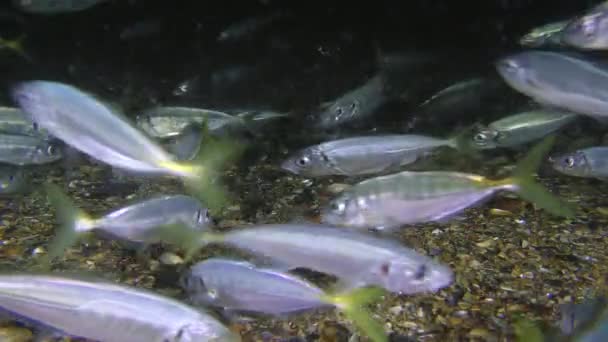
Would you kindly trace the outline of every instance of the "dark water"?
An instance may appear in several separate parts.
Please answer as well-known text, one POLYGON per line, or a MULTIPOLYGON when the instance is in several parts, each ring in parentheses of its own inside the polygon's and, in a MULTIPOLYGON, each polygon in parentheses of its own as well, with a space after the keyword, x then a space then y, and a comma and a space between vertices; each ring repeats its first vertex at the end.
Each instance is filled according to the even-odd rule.
MULTIPOLYGON (((256 108, 290 112, 291 117, 253 140, 246 158, 225 173, 235 202, 217 219, 221 228, 247 223, 287 222, 302 217, 314 217, 332 195, 327 187, 333 183, 353 183, 355 179, 333 178, 309 182, 277 170, 276 165, 292 150, 324 138, 308 128, 318 105, 362 84, 378 70, 378 56, 400 55, 423 63, 391 73, 391 88, 400 95, 381 108, 373 118, 350 128, 348 132, 429 132, 448 135, 460 126, 490 121, 529 101, 506 87, 486 102, 477 104, 469 111, 417 126, 416 107, 439 89, 471 77, 489 77, 499 82, 492 63, 499 57, 520 49, 516 40, 534 26, 571 17, 598 1, 396 1, 311 3, 279 1, 122 1, 107 2, 82 12, 49 16, 23 14, 4 2, 0 10, 0 36, 6 39, 26 34, 25 49, 31 60, 0 49, 0 105, 11 105, 8 89, 16 80, 45 79, 70 83, 118 104, 131 116, 154 104, 215 108, 256 108), (232 42, 218 42, 218 33, 233 22, 280 11, 285 16, 251 36, 232 42), (150 24, 151 32, 123 40, 122 31, 140 22, 150 24)), ((579 298, 590 289, 599 289, 606 275, 606 213, 596 209, 608 205, 604 185, 596 181, 563 177, 546 170, 544 182, 563 197, 584 206, 576 220, 562 221, 518 200, 503 197, 472 211, 463 221, 423 226, 397 233, 395 238, 452 266, 459 277, 453 286, 436 294, 407 297, 391 296, 372 310, 385 322, 393 340, 513 340, 513 320, 521 315, 550 325, 558 319, 557 304, 579 298), (492 217, 489 208, 500 208, 514 213, 509 217, 492 217)), ((150 260, 143 260, 111 241, 96 240, 76 247, 56 266, 58 270, 88 270, 128 284, 153 288, 179 298, 176 280, 180 271, 159 261, 164 250, 150 251, 150 260)), ((34 169, 34 183, 49 180, 69 183, 70 195, 88 212, 99 215, 128 201, 156 193, 177 193, 182 190, 176 182, 117 182, 105 167, 84 162, 67 180, 59 166, 34 169)), ((35 251, 49 241, 55 226, 51 209, 36 192, 4 200, 2 239, 11 242, 0 247, 3 266, 23 270, 36 266, 35 251)), ((345 341, 354 329, 334 313, 320 313, 282 319, 264 319, 236 325, 246 340, 288 339, 295 336, 305 340, 345 341)), ((449 167, 481 173, 496 172, 518 152, 489 152, 483 163, 449 167)), ((576 132, 565 132, 558 145, 565 150, 577 142, 601 141, 601 132, 583 124, 576 132)), ((204 250, 199 258, 230 253, 224 250, 204 250)), ((16 329, 11 321, 3 329, 16 329)))

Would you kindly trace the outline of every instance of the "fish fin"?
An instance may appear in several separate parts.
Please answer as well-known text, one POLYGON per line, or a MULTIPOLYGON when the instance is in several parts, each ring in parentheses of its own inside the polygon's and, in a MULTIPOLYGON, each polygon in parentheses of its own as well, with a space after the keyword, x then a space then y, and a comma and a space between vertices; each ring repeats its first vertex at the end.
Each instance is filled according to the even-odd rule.
POLYGON ((570 204, 561 200, 534 179, 534 175, 544 159, 544 157, 552 147, 555 140, 555 135, 550 135, 541 142, 535 145, 527 155, 519 161, 514 170, 513 175, 510 179, 518 186, 518 194, 523 198, 557 216, 572 217, 575 215, 575 210, 570 204))
POLYGON ((229 200, 229 196, 220 179, 221 173, 221 168, 226 164, 235 159, 241 154, 245 147, 241 144, 224 140, 223 141, 211 139, 201 147, 198 155, 193 162, 182 163, 180 162, 173 162, 164 164, 164 166, 173 171, 178 171, 188 176, 185 179, 185 184, 189 192, 194 196, 198 198, 209 208, 212 213, 217 213, 229 200))
POLYGON ((541 330, 538 325, 531 321, 522 319, 518 319, 514 324, 514 327, 516 339, 517 342, 545 342, 544 336, 541 330))
POLYGON ((58 186, 51 183, 44 183, 44 189, 48 200, 56 211, 56 216, 59 226, 58 230, 55 236, 49 244, 46 262, 50 263, 54 258, 59 256, 69 247, 76 243, 80 234, 79 230, 83 231, 92 229, 93 225, 93 221, 81 210, 77 208, 71 200, 58 186))
POLYGON ((382 325, 378 322, 373 320, 368 310, 364 306, 376 301, 380 299, 386 292, 382 289, 378 287, 365 287, 355 289, 351 291, 342 293, 325 295, 322 299, 336 306, 345 314, 347 318, 353 321, 356 326, 374 342, 387 342, 388 338, 382 325))

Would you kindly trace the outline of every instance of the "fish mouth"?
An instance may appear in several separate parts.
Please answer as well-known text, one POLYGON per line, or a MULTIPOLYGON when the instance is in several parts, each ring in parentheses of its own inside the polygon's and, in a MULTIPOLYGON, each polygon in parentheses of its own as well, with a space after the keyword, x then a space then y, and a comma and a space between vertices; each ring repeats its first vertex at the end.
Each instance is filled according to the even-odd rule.
POLYGON ((284 171, 286 171, 293 174, 298 174, 293 162, 291 159, 287 159, 279 165, 279 168, 284 171))

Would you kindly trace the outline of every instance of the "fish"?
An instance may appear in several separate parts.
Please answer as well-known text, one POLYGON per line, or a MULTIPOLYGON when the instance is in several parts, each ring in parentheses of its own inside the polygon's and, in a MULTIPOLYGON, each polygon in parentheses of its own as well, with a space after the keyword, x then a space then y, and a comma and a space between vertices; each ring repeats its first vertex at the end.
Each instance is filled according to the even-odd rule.
POLYGON ((286 114, 269 111, 260 111, 244 110, 234 115, 221 111, 197 108, 181 107, 157 107, 144 110, 141 114, 136 117, 136 123, 138 127, 151 137, 158 138, 166 138, 180 135, 190 124, 202 124, 206 122, 207 128, 211 134, 218 135, 231 129, 246 129, 250 123, 255 123, 287 116, 286 114))
POLYGON ((167 150, 180 161, 185 161, 194 160, 200 150, 203 139, 203 129, 198 125, 194 124, 185 128, 183 132, 180 135, 172 137, 170 142, 166 144, 167 150))
POLYGON ((242 250, 270 260, 283 269, 305 268, 337 276, 340 283, 336 288, 344 290, 370 286, 376 286, 395 293, 412 294, 437 291, 450 285, 454 278, 453 271, 448 267, 393 240, 339 227, 321 224, 304 223, 268 224, 236 228, 224 233, 210 231, 199 233, 179 227, 175 229, 161 229, 156 232, 162 239, 185 249, 187 261, 196 251, 208 244, 217 243, 242 250))
POLYGON ((560 20, 562 21, 551 22, 541 26, 533 28, 533 29, 521 37, 519 41, 520 45, 528 47, 540 47, 559 46, 563 45, 562 38, 562 32, 571 20, 560 20))
POLYGON ((285 315, 320 308, 335 307, 346 314, 347 318, 352 319, 359 328, 374 341, 388 341, 387 337, 382 326, 373 320, 363 306, 380 297, 383 293, 382 289, 372 288, 365 288, 343 293, 328 293, 311 283, 291 274, 270 268, 259 268, 249 262, 220 258, 212 258, 200 262, 192 266, 187 276, 183 277, 180 282, 195 305, 214 306, 230 311, 251 312, 273 315, 285 315))
POLYGON ((579 116, 575 113, 552 110, 543 110, 541 109, 522 112, 499 119, 484 127, 479 128, 472 138, 472 145, 480 149, 490 149, 508 147, 515 147, 542 138, 547 135, 557 131, 575 121, 579 116))
POLYGON ((23 318, 37 322, 71 336, 106 342, 141 342, 194 341, 237 342, 241 337, 233 333, 210 314, 199 308, 192 307, 174 299, 157 294, 153 292, 103 280, 79 279, 84 277, 31 274, 2 274, 0 278, 0 307, 23 318))
POLYGON ((49 133, 45 129, 41 129, 37 124, 31 121, 23 111, 18 108, 10 107, 0 107, 0 133, 4 134, 19 135, 25 135, 35 137, 40 137, 46 140, 50 139, 49 133))
POLYGON ((264 15, 256 16, 232 23, 218 34, 217 39, 218 42, 235 42, 251 36, 255 33, 269 26, 278 20, 287 16, 286 11, 275 11, 264 15))
POLYGON ((0 162, 8 164, 21 166, 28 165, 38 165, 56 162, 62 158, 62 152, 56 142, 45 140, 41 138, 24 135, 0 134, 0 162))
POLYGON ((168 152, 137 128, 122 114, 115 109, 91 95, 73 86, 57 82, 37 80, 18 83, 13 86, 11 92, 14 99, 22 110, 27 113, 38 126, 47 130, 55 137, 92 158, 122 170, 151 175, 164 175, 178 177, 186 183, 188 189, 192 191, 211 208, 215 210, 224 205, 227 200, 226 192, 214 175, 219 167, 238 154, 241 146, 226 140, 208 143, 199 154, 200 159, 194 162, 179 162, 168 152))
POLYGON ((589 178, 608 179, 608 146, 595 146, 570 152, 563 154, 552 156, 549 159, 552 165, 553 169, 563 174, 571 176, 589 178))
POLYGON ((108 1, 109 0, 80 0, 76 1, 72 0, 12 0, 14 6, 23 11, 28 13, 49 15, 82 11, 90 8, 98 4, 108 1))
POLYGON ((360 136, 330 141, 304 148, 288 158, 281 165, 282 169, 301 176, 314 177, 336 175, 352 176, 378 173, 412 163, 424 156, 429 154, 438 147, 447 146, 453 148, 460 148, 460 138, 442 139, 429 136, 409 134, 400 135, 392 134, 388 135, 360 136))
POLYGON ((600 119, 608 117, 608 64, 603 62, 586 58, 578 54, 533 50, 514 54, 501 59, 496 64, 497 70, 508 85, 521 93, 530 97, 547 107, 553 107, 566 110, 600 119))
POLYGON ((562 40, 565 44, 579 49, 588 50, 604 50, 608 49, 608 3, 603 2, 594 7, 586 13, 568 22, 561 34, 562 40))
POLYGON ((390 98, 385 92, 385 77, 383 73, 379 73, 372 77, 364 84, 344 94, 338 98, 329 102, 323 103, 320 107, 321 111, 317 115, 317 126, 322 129, 333 129, 344 124, 363 119, 372 115, 378 109, 387 102, 390 98))
POLYGON ((160 242, 152 232, 159 227, 171 227, 177 225, 183 225, 192 230, 201 231, 207 229, 211 223, 209 212, 196 198, 184 195, 158 195, 114 210, 98 218, 94 218, 76 207, 72 201, 55 184, 47 183, 44 187, 49 202, 56 208, 59 225, 59 231, 49 244, 47 256, 51 260, 60 255, 63 251, 74 243, 80 235, 91 231, 99 232, 110 237, 137 244, 147 244, 160 242))
POLYGON ((544 156, 552 146, 555 136, 550 136, 534 147, 518 164, 511 177, 498 180, 493 180, 475 174, 447 171, 430 171, 418 172, 408 171, 367 179, 351 187, 334 199, 322 210, 321 223, 361 229, 375 228, 379 230, 399 228, 405 225, 432 221, 443 222, 458 215, 465 209, 478 204, 500 191, 517 192, 519 196, 556 215, 570 217, 574 215, 573 209, 552 194, 533 179, 533 174, 542 161, 544 156))

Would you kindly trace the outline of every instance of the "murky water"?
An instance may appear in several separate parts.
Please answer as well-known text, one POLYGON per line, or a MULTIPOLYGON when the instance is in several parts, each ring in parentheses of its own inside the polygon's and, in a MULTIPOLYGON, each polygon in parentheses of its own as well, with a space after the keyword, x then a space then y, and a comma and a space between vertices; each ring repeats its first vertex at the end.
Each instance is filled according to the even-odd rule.
MULTIPOLYGON (((280 2, 242 4, 238 2, 202 5, 195 1, 181 1, 171 5, 158 1, 112 1, 89 11, 49 17, 21 14, 5 4, 1 10, 0 35, 6 38, 26 33, 25 47, 31 62, 4 49, 0 58, 3 90, 22 79, 49 79, 76 85, 120 105, 130 116, 154 104, 217 108, 269 109, 293 113, 290 118, 264 128, 257 137, 238 136, 249 144, 244 157, 225 171, 224 179, 231 193, 231 204, 215 217, 220 230, 249 223, 283 223, 295 220, 318 220, 319 208, 335 195, 331 190, 362 179, 335 177, 311 180, 284 173, 277 166, 293 150, 332 137, 364 132, 411 132, 447 135, 476 122, 490 122, 529 101, 508 88, 459 112, 428 122, 417 119, 416 106, 438 90, 460 80, 475 77, 497 78, 492 63, 496 58, 517 48, 517 38, 532 26, 565 17, 590 5, 583 2, 516 1, 476 4, 478 14, 446 1, 421 1, 396 7, 392 4, 305 6, 289 8, 289 17, 248 38, 234 43, 217 43, 217 33, 232 21, 277 10, 280 2), (398 96, 381 108, 372 119, 327 135, 307 128, 319 103, 332 99, 368 80, 378 69, 378 53, 382 56, 396 55, 417 61, 392 77, 391 91, 398 96), (124 41, 120 36, 125 28, 144 20, 159 20, 159 31, 124 41)), ((575 220, 558 219, 513 196, 501 196, 449 223, 417 225, 392 233, 394 238, 451 266, 458 277, 453 285, 436 293, 413 296, 389 295, 372 308, 375 317, 384 322, 393 340, 513 340, 513 320, 523 317, 551 325, 559 319, 557 305, 603 290, 607 271, 608 200, 605 182, 560 176, 546 167, 538 171, 543 183, 563 198, 580 206, 575 220)), ((119 178, 107 167, 83 158, 66 174, 63 164, 27 169, 33 179, 22 194, 0 199, 0 264, 4 270, 34 271, 56 226, 53 210, 36 186, 46 180, 65 185, 77 205, 91 214, 102 214, 111 209, 154 194, 183 192, 180 184, 172 179, 119 178)), ((186 266, 178 263, 180 251, 158 245, 140 253, 116 242, 93 237, 66 251, 65 257, 54 264, 54 271, 82 271, 183 299, 176 281, 186 266)), ((261 317, 231 324, 248 341, 268 340, 347 341, 357 330, 333 310, 280 318, 261 317)), ((411 169, 447 169, 502 176, 523 151, 493 150, 483 154, 481 160, 456 158, 445 153, 423 161, 411 169)), ((603 130, 585 120, 561 133, 555 151, 603 142, 603 130)), ((14 341, 28 340, 29 331, 40 332, 37 327, 8 320, 0 330, 0 338, 13 334, 14 341)), ((196 260, 219 255, 235 255, 235 251, 214 247, 203 250, 196 260)), ((7 91, 0 91, 0 105, 12 105, 7 91)), ((323 284, 330 281, 317 275, 304 274, 323 284)))

